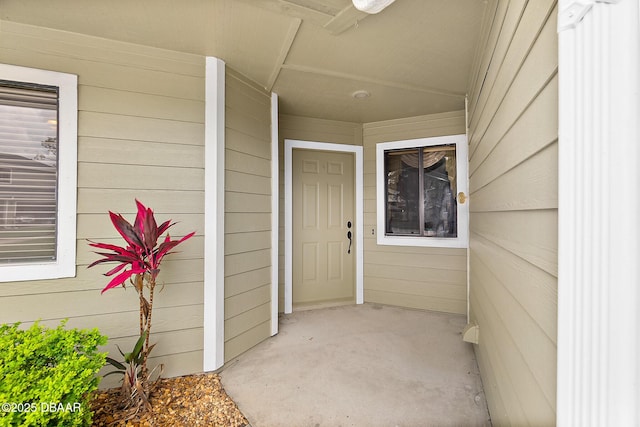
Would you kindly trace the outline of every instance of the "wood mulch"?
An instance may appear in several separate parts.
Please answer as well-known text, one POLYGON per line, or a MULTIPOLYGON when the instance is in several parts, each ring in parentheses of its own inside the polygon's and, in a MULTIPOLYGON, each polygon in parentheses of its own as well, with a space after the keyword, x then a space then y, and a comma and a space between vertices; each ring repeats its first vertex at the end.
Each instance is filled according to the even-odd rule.
POLYGON ((93 426, 104 427, 191 426, 243 427, 249 425, 247 420, 240 411, 235 403, 225 392, 217 374, 199 374, 174 378, 160 379, 154 384, 150 399, 152 413, 147 413, 128 420, 123 420, 129 414, 120 407, 121 403, 119 389, 99 390, 95 395, 92 401, 93 419, 93 426))

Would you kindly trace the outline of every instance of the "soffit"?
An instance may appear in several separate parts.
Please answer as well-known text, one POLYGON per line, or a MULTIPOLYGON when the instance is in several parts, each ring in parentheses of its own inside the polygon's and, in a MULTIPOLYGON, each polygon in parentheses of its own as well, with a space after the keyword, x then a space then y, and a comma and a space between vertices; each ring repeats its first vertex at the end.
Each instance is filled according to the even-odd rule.
POLYGON ((459 110, 464 108, 464 98, 455 97, 382 84, 367 82, 366 84, 359 80, 348 78, 318 75, 313 73, 300 72, 283 69, 275 88, 280 97, 280 110, 285 114, 289 114, 360 123, 364 123, 443 112, 459 110), (357 100, 350 95, 364 87, 372 95, 367 99, 357 100))
POLYGON ((95 0, 67 0, 60 2, 33 0, 0 0, 0 19, 166 49, 221 58, 231 67, 266 89, 275 91, 281 98, 281 113, 356 122, 367 122, 462 109, 485 5, 482 0, 398 0, 379 14, 368 15, 354 9, 350 0, 160 0, 112 0, 108 2, 95 0), (371 92, 371 97, 357 102, 350 94, 359 88, 371 92))

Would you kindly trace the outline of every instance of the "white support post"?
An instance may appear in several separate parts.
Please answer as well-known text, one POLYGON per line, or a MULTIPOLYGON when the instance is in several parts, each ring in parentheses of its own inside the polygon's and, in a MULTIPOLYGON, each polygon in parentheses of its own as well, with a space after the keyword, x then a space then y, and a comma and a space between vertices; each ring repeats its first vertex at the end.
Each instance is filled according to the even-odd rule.
POLYGON ((204 318, 203 371, 211 371, 220 368, 224 362, 224 193, 225 143, 225 64, 222 60, 212 57, 206 57, 205 110, 205 209, 204 318))
POLYGON ((638 0, 605 1, 583 1, 559 0, 559 254, 558 309, 557 426, 640 426, 640 250, 640 131, 639 57, 640 45, 638 0))

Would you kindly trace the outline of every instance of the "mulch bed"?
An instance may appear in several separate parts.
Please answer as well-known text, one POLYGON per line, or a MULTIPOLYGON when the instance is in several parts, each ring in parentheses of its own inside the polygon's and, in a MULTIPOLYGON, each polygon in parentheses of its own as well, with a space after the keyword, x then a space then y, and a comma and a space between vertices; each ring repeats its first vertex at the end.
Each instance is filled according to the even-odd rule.
POLYGON ((108 426, 121 427, 178 426, 202 426, 243 427, 249 425, 247 420, 240 411, 235 403, 225 392, 217 374, 200 374, 174 378, 160 379, 155 384, 150 399, 153 413, 147 413, 128 420, 122 420, 129 414, 121 408, 119 389, 101 390, 97 392, 92 402, 93 418, 93 426, 104 427, 108 426))

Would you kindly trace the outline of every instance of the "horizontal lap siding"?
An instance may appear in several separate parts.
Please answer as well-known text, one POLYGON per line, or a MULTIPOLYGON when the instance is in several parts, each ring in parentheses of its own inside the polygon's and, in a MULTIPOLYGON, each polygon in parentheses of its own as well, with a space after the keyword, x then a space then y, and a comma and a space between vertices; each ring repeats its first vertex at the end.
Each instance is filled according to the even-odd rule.
MULTIPOLYGON (((110 338, 107 348, 113 354, 116 343, 125 350, 135 342, 138 331, 138 303, 134 290, 115 289, 100 295, 108 279, 101 275, 108 267, 85 268, 98 257, 91 252, 85 239, 104 241, 115 244, 123 243, 111 224, 106 212, 113 210, 132 220, 135 215, 135 197, 154 209, 158 220, 172 219, 179 223, 171 229, 171 235, 180 236, 195 230, 196 236, 179 247, 178 252, 167 257, 159 277, 163 289, 155 295, 152 340, 158 343, 153 353, 152 364, 163 363, 168 377, 202 371, 204 184, 204 57, 190 55, 3 21, 0 26, 0 62, 76 74, 79 80, 78 147, 77 274, 75 278, 0 284, 0 323, 20 321, 28 323, 40 318, 46 325, 56 325, 61 318, 69 318, 69 326, 87 328, 97 327, 110 338)), ((102 386, 114 385, 117 380, 109 376, 102 386)))
POLYGON ((466 294, 467 258, 465 249, 433 248, 393 246, 377 245, 375 233, 385 231, 376 229, 376 143, 465 133, 464 112, 460 111, 390 121, 365 124, 363 133, 364 147, 364 288, 364 301, 461 314, 466 312, 466 294))
POLYGON ((557 140, 557 65, 556 6, 554 1, 508 1, 496 0, 487 5, 490 11, 469 97, 470 175, 470 297, 471 319, 480 325, 480 341, 476 350, 493 425, 551 425, 555 424, 557 304, 557 174, 558 167, 557 140))
POLYGON ((280 115, 279 120, 279 207, 280 214, 279 225, 279 312, 284 312, 284 196, 284 139, 308 141, 362 146, 362 125, 358 123, 337 121, 286 115, 280 115))
POLYGON ((271 212, 270 95, 227 68, 226 83, 226 133, 225 156, 225 324, 225 363, 270 336, 270 268, 271 264, 270 253, 271 212))

